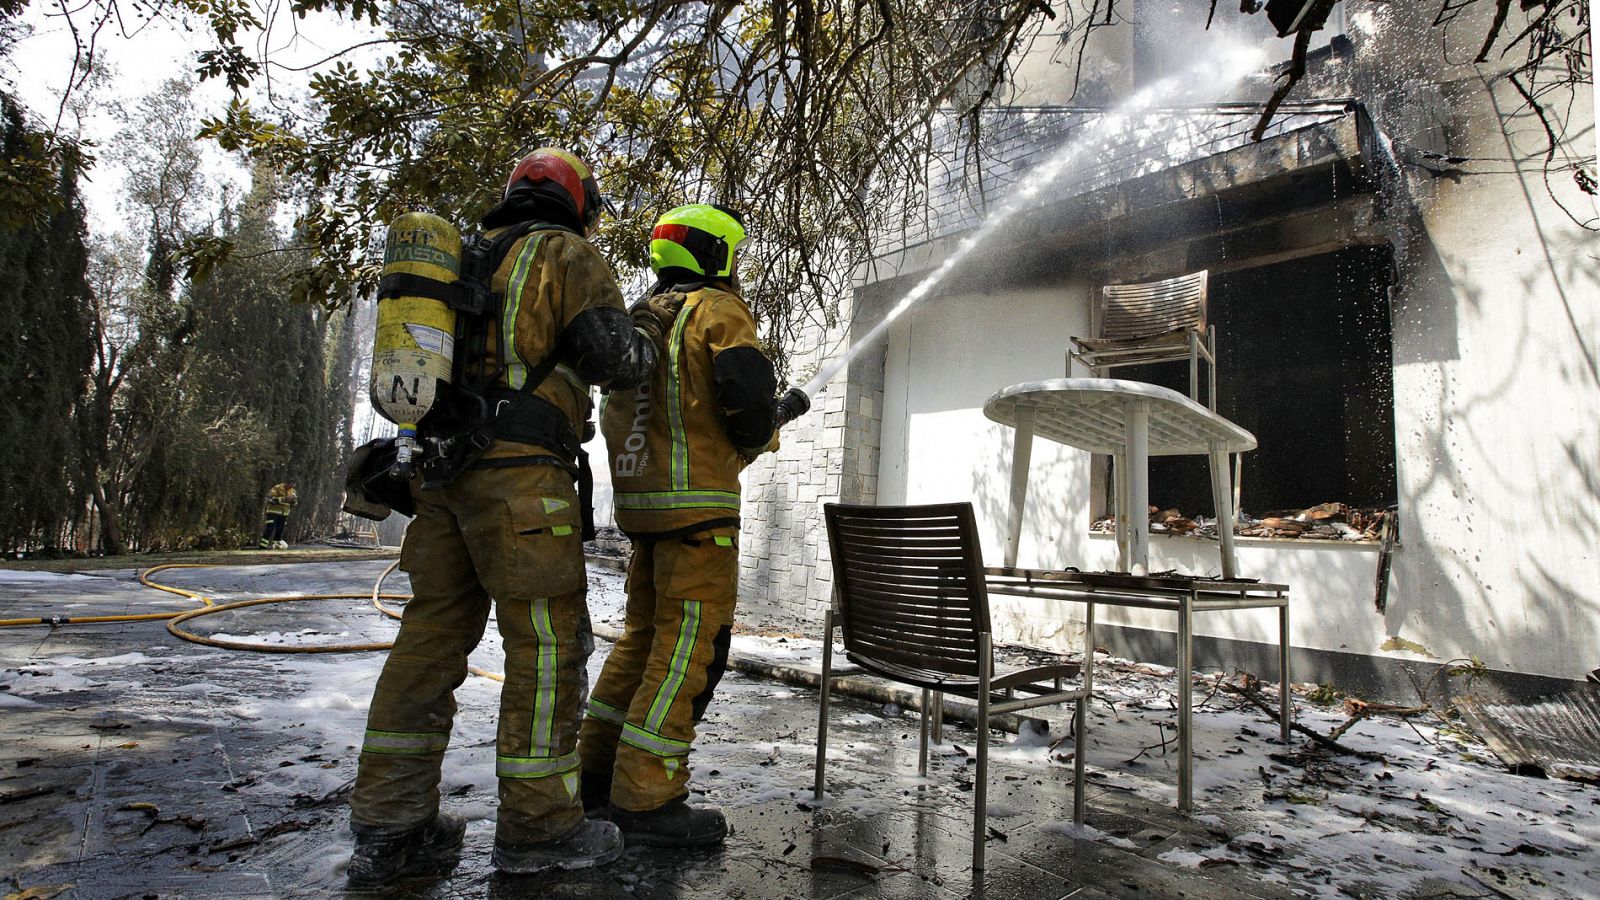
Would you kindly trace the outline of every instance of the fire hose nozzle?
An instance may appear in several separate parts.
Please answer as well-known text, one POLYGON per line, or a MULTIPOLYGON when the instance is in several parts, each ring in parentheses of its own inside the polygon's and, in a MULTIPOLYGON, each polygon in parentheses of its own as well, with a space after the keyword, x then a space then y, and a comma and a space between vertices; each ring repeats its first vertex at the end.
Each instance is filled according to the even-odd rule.
POLYGON ((811 399, 804 391, 797 387, 791 387, 777 402, 774 415, 775 427, 780 428, 804 414, 810 409, 811 399))

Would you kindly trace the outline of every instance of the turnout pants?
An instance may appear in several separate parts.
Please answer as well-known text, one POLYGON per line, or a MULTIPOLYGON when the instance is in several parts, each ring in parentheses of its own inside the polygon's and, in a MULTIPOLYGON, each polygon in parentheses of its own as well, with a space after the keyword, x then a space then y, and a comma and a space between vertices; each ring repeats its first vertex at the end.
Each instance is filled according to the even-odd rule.
POLYGON ((264 530, 260 543, 260 548, 268 548, 277 541, 282 540, 286 525, 287 513, 267 512, 264 530))
POLYGON ((582 822, 576 743, 592 640, 588 619, 578 500, 570 476, 554 466, 538 464, 509 468, 471 469, 446 488, 421 492, 412 485, 418 508, 402 546, 401 567, 410 575, 414 598, 407 603, 399 632, 375 689, 351 803, 354 827, 405 829, 430 819, 438 809, 440 769, 456 710, 453 692, 467 676, 467 657, 483 635, 492 597, 506 657, 497 734, 498 838, 517 845, 561 838, 582 822))
POLYGON ((584 772, 612 778, 611 802, 622 810, 650 811, 687 794, 689 775, 687 760, 701 718, 725 669, 735 605, 738 570, 737 529, 727 527, 635 545, 629 563, 624 633, 605 663, 591 697, 579 744, 584 772))

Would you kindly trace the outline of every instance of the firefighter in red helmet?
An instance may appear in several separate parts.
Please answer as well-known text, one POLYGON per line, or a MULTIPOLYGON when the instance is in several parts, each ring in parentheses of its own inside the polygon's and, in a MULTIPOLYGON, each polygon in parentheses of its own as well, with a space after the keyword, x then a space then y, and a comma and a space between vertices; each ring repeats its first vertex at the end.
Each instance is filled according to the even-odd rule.
POLYGON ((482 397, 491 413, 471 436, 487 448, 430 482, 428 462, 409 488, 416 510, 400 556, 414 592, 374 693, 351 804, 355 848, 347 875, 352 886, 374 886, 408 875, 447 871, 458 860, 465 824, 461 815, 439 808, 440 769, 456 709, 452 692, 466 679, 468 655, 481 638, 493 602, 507 657, 496 744, 499 797, 494 863, 503 872, 519 874, 602 865, 621 853, 622 839, 612 822, 586 820, 580 800, 576 743, 592 640, 588 621, 580 498, 573 485, 592 408, 590 387, 623 388, 645 382, 654 361, 654 346, 630 321, 610 268, 587 239, 595 230, 602 202, 597 181, 587 165, 569 151, 546 147, 531 152, 514 166, 502 199, 482 220, 488 241, 507 247, 489 282, 499 307, 457 324, 457 355, 467 372, 484 373, 482 397))

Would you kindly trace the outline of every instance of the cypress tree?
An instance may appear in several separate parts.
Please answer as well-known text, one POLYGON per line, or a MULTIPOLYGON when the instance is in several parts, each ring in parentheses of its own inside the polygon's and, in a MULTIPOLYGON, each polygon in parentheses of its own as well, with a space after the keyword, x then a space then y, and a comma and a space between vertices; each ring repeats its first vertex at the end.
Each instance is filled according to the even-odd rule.
MULTIPOLYGON (((0 545, 9 548, 60 544, 65 527, 83 506, 83 486, 74 479, 77 438, 72 419, 84 393, 93 353, 93 343, 83 205, 79 196, 76 164, 69 158, 62 166, 57 183, 59 207, 42 224, 25 223, 9 231, 0 230, 0 331, 4 342, 0 360, 0 492, 8 501, 0 506, 0 545)), ((38 159, 38 142, 32 139, 21 112, 8 96, 0 94, 0 149, 11 166, 38 159)))
POLYGON ((339 503, 349 407, 346 388, 352 349, 343 347, 343 362, 332 315, 289 300, 286 272, 296 261, 275 225, 277 179, 270 169, 258 166, 249 193, 238 206, 224 210, 222 238, 235 245, 232 258, 187 291, 185 306, 192 319, 192 339, 184 375, 185 389, 168 426, 172 436, 154 454, 135 487, 148 541, 165 546, 248 546, 254 543, 262 525, 264 496, 273 483, 295 480, 300 497, 287 536, 294 541, 330 532, 339 503))

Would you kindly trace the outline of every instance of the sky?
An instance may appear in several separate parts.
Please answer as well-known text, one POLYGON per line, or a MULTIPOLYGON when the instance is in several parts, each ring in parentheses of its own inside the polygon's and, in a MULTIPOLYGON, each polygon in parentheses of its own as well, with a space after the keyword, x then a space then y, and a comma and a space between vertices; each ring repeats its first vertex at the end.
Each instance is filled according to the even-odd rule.
MULTIPOLYGON (((131 104, 167 80, 193 74, 195 54, 212 46, 204 26, 185 26, 181 20, 157 20, 125 36, 113 25, 102 30, 98 55, 110 61, 113 78, 90 96, 88 114, 82 122, 82 135, 104 148, 121 127, 112 114, 111 103, 131 104)), ((48 126, 56 121, 62 92, 71 75, 75 46, 62 9, 63 0, 33 0, 21 18, 32 30, 0 64, 0 84, 17 95, 42 125, 48 126)), ((314 14, 298 21, 277 2, 251 0, 257 16, 271 26, 253 47, 258 54, 264 49, 285 66, 300 66, 317 62, 333 52, 375 35, 378 30, 365 24, 353 24, 328 14, 314 14)), ((122 229, 119 204, 125 172, 102 151, 85 188, 91 231, 104 235, 122 229)), ((214 181, 244 187, 247 177, 238 161, 212 146, 208 151, 208 170, 214 181)), ((203 115, 226 104, 231 94, 223 83, 212 81, 199 85, 195 100, 203 115)), ((293 73, 274 70, 273 81, 279 99, 301 95, 311 73, 293 73)), ((260 109, 270 101, 258 87, 245 94, 260 109)), ((70 112, 61 125, 68 132, 77 127, 70 112)), ((76 16, 82 28, 84 13, 76 16)))

